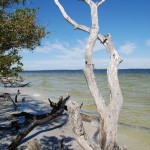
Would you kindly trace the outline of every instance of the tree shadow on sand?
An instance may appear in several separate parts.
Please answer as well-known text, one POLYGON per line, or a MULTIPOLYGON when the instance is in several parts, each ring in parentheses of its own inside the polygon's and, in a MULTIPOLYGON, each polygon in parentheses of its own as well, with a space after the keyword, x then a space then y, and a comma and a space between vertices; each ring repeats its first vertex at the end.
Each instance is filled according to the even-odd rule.
MULTIPOLYGON (((4 99, 0 99, 0 107, 1 111, 0 118, 0 126, 7 126, 9 125, 11 121, 15 121, 17 119, 20 121, 22 120, 22 117, 19 118, 15 118, 15 116, 12 120, 8 120, 7 117, 11 114, 17 113, 22 111, 31 113, 36 114, 40 114, 50 112, 52 108, 43 101, 36 100, 31 97, 27 95, 22 95, 22 93, 18 100, 18 104, 17 111, 15 111, 11 102, 9 101, 5 101, 4 99), (22 98, 26 96, 26 100, 23 102, 22 103, 22 98)), ((47 134, 46 132, 60 128, 65 125, 68 121, 68 116, 63 113, 62 115, 46 124, 40 125, 35 128, 35 132, 32 134, 23 139, 18 148, 19 150, 23 150, 27 149, 26 142, 45 132, 47 134)), ((16 135, 27 127, 28 126, 24 125, 18 130, 13 129, 9 130, 0 130, 0 150, 2 149, 3 150, 7 149, 9 145, 16 136, 16 135)), ((11 93, 14 99, 15 93, 11 93)))
MULTIPOLYGON (((53 136, 44 136, 40 141, 42 146, 41 147, 42 150, 59 150, 61 148, 60 143, 60 141, 63 139, 58 139, 57 137, 53 136)), ((70 147, 72 146, 71 143, 74 139, 75 138, 69 137, 63 137, 64 149, 67 150, 74 150, 70 147)))
MULTIPOLYGON (((30 140, 34 139, 37 136, 44 133, 57 129, 59 129, 66 125, 68 121, 68 116, 66 114, 62 114, 62 115, 55 119, 49 123, 41 125, 37 127, 36 128, 37 132, 33 134, 22 140, 21 144, 20 142, 19 150, 23 150, 25 149, 25 145, 24 144, 30 140)), ((40 140, 41 149, 44 150, 48 149, 53 150, 53 149, 57 150, 55 149, 60 149, 60 142, 58 141, 62 140, 57 138, 58 137, 52 136, 43 136, 40 140)), ((63 139, 65 143, 67 143, 71 141, 74 140, 74 139, 70 137, 69 138, 65 138, 65 136, 63 139)), ((72 146, 68 144, 66 146, 66 148, 72 146)))

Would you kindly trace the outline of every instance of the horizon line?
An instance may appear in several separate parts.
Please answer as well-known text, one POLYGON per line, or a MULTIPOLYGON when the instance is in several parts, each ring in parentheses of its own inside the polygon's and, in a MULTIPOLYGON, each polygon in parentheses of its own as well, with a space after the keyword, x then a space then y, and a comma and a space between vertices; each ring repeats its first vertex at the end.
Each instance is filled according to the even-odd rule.
MULTIPOLYGON (((43 69, 45 70, 39 69, 41 70, 24 70, 21 72, 30 71, 82 71, 85 69, 43 69)), ((150 68, 119 68, 121 69, 117 69, 120 70, 150 70, 150 68)), ((96 70, 108 70, 106 69, 93 69, 96 70)))

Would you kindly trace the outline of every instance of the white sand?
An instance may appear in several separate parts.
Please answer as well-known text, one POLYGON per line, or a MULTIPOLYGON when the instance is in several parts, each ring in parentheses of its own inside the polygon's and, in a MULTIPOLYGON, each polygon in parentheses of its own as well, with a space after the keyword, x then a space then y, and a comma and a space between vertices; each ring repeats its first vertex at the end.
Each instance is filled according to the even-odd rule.
MULTIPOLYGON (((23 139, 22 142, 19 147, 20 150, 27 149, 27 144, 30 140, 35 139, 37 139, 41 145, 41 149, 46 150, 55 150, 60 148, 60 143, 59 141, 63 139, 64 141, 65 149, 72 150, 80 150, 82 149, 75 140, 73 135, 72 128, 70 124, 68 119, 68 115, 66 111, 64 111, 63 115, 48 123, 40 126, 38 126, 23 139)), ((7 124, 9 124, 10 123, 4 119, 12 113, 15 113, 23 111, 24 111, 32 113, 42 113, 49 112, 51 109, 48 100, 39 100, 40 98, 38 94, 29 96, 30 95, 26 95, 26 89, 24 88, 20 88, 21 94, 18 98, 19 103, 18 104, 18 110, 14 112, 13 105, 11 102, 6 101, 5 103, 3 99, 0 99, 0 107, 1 111, 0 116, 0 126, 7 124), (21 101, 23 97, 26 97, 26 101, 24 103, 22 102, 21 101)), ((125 145, 128 149, 129 150, 149 150, 150 148, 150 134, 146 132, 141 131, 135 129, 127 128, 119 126, 118 131, 119 132, 118 136, 118 140, 120 145, 125 145), (147 137, 147 141, 141 139, 145 139, 145 137, 147 137), (142 136, 139 137, 139 131, 142 136)), ((6 149, 16 135, 15 134, 12 136, 5 131, 0 131, 0 150, 2 150, 6 149)), ((85 129, 89 136, 93 139, 94 135, 97 130, 97 128, 93 123, 83 122, 84 124, 85 129)), ((15 98, 15 94, 18 89, 13 88, 9 88, 5 89, 3 88, 2 87, 1 92, 8 92, 12 93, 12 97, 15 98)))

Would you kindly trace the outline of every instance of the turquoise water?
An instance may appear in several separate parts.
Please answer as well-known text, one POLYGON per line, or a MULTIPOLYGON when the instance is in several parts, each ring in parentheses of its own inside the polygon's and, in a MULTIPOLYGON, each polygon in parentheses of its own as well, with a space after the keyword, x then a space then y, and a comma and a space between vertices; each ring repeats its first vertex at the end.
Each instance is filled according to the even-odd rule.
MULTIPOLYGON (((120 70, 119 73, 119 78, 120 84, 124 98, 123 107, 120 114, 119 123, 119 134, 118 136, 119 138, 121 133, 122 137, 120 142, 127 145, 128 149, 134 150, 145 150, 150 149, 150 70, 120 70)), ((84 75, 82 71, 78 70, 79 71, 43 71, 25 72, 21 74, 26 82, 32 82, 30 87, 24 87, 23 90, 25 93, 36 97, 37 98, 46 101, 49 97, 53 100, 57 100, 60 96, 69 94, 71 97, 70 99, 77 101, 79 104, 84 103, 83 108, 86 111, 91 113, 95 116, 97 114, 95 106, 88 89, 87 86, 84 75)), ((97 70, 95 74, 96 74, 96 80, 100 89, 101 89, 102 94, 107 105, 109 101, 109 92, 107 86, 108 85, 107 81, 106 70, 97 70)))

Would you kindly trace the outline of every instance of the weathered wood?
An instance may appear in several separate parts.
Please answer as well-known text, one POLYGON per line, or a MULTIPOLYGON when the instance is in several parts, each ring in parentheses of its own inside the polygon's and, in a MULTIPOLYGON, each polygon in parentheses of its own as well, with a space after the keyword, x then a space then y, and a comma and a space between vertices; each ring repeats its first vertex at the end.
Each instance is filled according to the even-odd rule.
POLYGON ((70 97, 71 96, 67 96, 61 103, 59 108, 57 111, 56 109, 51 111, 51 113, 50 113, 42 119, 36 120, 36 117, 31 123, 28 128, 23 131, 17 135, 17 136, 13 142, 9 145, 8 150, 14 150, 19 144, 24 137, 33 130, 36 126, 47 123, 48 122, 54 119, 63 113, 64 109, 64 106, 67 101, 70 97))
POLYGON ((0 126, 0 130, 9 130, 15 128, 16 130, 20 129, 20 124, 18 123, 18 119, 17 121, 13 121, 9 124, 11 125, 6 126, 2 127, 4 126, 0 126))
POLYGON ((65 146, 64 144, 64 140, 62 138, 60 141, 60 150, 64 150, 65 146))
POLYGON ((99 32, 98 17, 98 13, 97 8, 106 0, 102 0, 99 2, 94 3, 92 0, 82 0, 85 2, 90 6, 91 12, 91 16, 92 24, 91 28, 89 28, 83 25, 80 25, 76 22, 69 16, 68 15, 58 0, 54 0, 55 4, 57 5, 63 16, 69 23, 73 25, 75 29, 79 29, 85 31, 89 33, 89 37, 87 42, 85 56, 85 71, 84 69, 85 76, 90 92, 97 107, 97 110, 99 114, 100 120, 99 134, 100 138, 99 140, 100 146, 103 150, 112 150, 119 146, 116 144, 117 140, 117 127, 118 119, 121 107, 122 107, 123 99, 121 91, 119 84, 118 75, 118 67, 122 60, 118 54, 115 48, 114 48, 110 34, 105 35, 107 36, 102 36, 99 32), (110 57, 110 63, 108 68, 107 71, 108 80, 110 93, 110 103, 107 107, 100 92, 101 90, 98 89, 94 74, 92 55, 94 44, 95 46, 96 39, 98 39, 106 48, 110 57))
MULTIPOLYGON (((83 121, 90 122, 94 121, 96 119, 84 113, 81 113, 80 111, 80 115, 83 121)), ((57 109, 58 105, 58 103, 55 103, 53 102, 49 99, 48 99, 50 103, 50 105, 53 109, 57 109)), ((68 111, 67 107, 65 104, 64 110, 68 111)), ((83 102, 80 106, 80 110, 83 105, 83 102)))
POLYGON ((11 94, 3 92, 0 92, 0 97, 4 98, 4 100, 8 100, 12 102, 16 111, 17 107, 17 106, 13 99, 12 100, 11 94))
POLYGON ((19 88, 15 96, 15 103, 18 103, 18 95, 22 93, 20 91, 19 88))
POLYGON ((22 84, 20 83, 24 81, 24 80, 21 76, 17 76, 13 75, 11 76, 7 75, 9 76, 4 76, 0 75, 0 81, 4 86, 5 87, 21 87, 28 86, 31 82, 26 83, 22 84))
POLYGON ((68 101, 67 104, 69 115, 70 121, 72 125, 73 131, 75 138, 82 148, 88 150, 99 150, 101 149, 100 146, 95 143, 92 142, 91 139, 90 139, 85 131, 83 124, 81 120, 80 113, 80 106, 74 101, 68 101))

